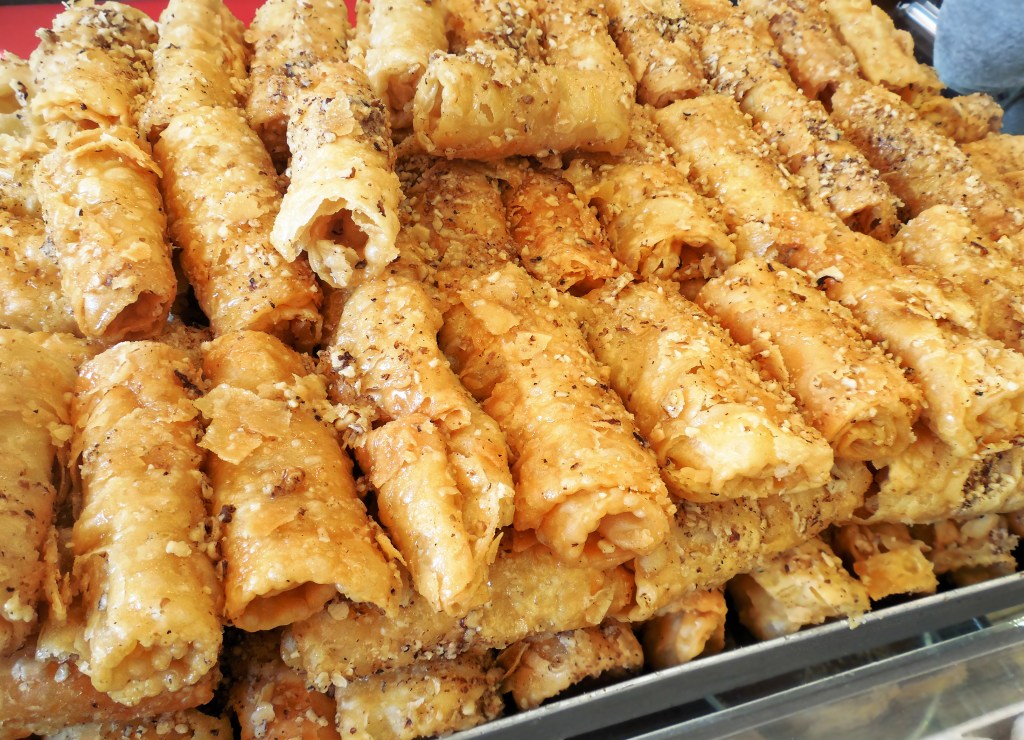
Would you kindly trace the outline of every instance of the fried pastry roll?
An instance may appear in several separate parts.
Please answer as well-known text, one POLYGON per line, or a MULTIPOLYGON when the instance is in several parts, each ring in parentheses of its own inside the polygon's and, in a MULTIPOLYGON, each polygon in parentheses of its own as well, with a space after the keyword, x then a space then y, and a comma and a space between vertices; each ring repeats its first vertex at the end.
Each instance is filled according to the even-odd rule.
POLYGON ((954 142, 936 131, 895 94, 863 81, 850 81, 841 85, 832 98, 832 115, 841 125, 849 138, 865 155, 903 202, 907 216, 915 216, 933 205, 948 205, 968 215, 987 237, 993 238, 1018 233, 1024 221, 1021 211, 1007 204, 954 142))
POLYGON ((487 653, 469 653, 453 658, 441 658, 350 682, 347 686, 335 689, 337 705, 337 728, 342 737, 363 740, 385 737, 406 740, 422 737, 444 735, 471 728, 497 718, 502 713, 504 705, 500 695, 501 671, 487 653))
POLYGON ((692 37, 693 31, 679 0, 609 0, 608 11, 611 20, 610 31, 637 84, 637 98, 640 103, 660 108, 678 99, 693 97, 701 93, 703 82, 703 72, 698 49, 692 37))
POLYGON ((62 141, 40 161, 34 178, 49 236, 55 244, 63 294, 71 307, 77 324, 83 335, 111 341, 152 337, 160 333, 177 289, 171 261, 171 249, 165 237, 166 222, 157 180, 160 170, 152 159, 145 142, 131 128, 115 127, 86 130, 62 141))
POLYGON ((963 146, 962 150, 967 153, 971 161, 993 186, 999 189, 1004 198, 1011 202, 1013 198, 1024 202, 1024 135, 994 134, 963 146))
POLYGON ((36 658, 30 648, 0 660, 0 731, 7 737, 25 737, 32 734, 56 733, 69 726, 92 723, 130 722, 158 715, 186 710, 209 702, 220 679, 219 671, 213 670, 197 683, 174 691, 166 691, 132 705, 120 703, 94 687, 89 678, 72 665, 36 658))
POLYGON ((216 666, 222 638, 220 617, 223 593, 211 559, 216 544, 209 542, 203 493, 202 451, 197 444, 201 426, 193 402, 198 394, 199 374, 182 351, 155 342, 122 343, 97 356, 82 367, 73 406, 72 459, 81 459, 82 509, 73 529, 74 577, 84 610, 85 625, 79 648, 79 668, 90 676, 93 686, 121 703, 134 704, 165 691, 177 691, 197 683, 216 666))
POLYGON ((246 114, 250 124, 263 141, 279 172, 284 172, 290 156, 287 132, 291 107, 297 96, 315 84, 313 69, 318 63, 339 63, 345 60, 349 24, 345 7, 332 0, 267 0, 258 8, 244 37, 253 50, 249 79, 249 95, 246 105, 246 114))
POLYGON ((612 621, 601 626, 553 634, 532 636, 509 647, 498 656, 497 665, 505 672, 501 682, 502 692, 510 694, 519 710, 533 709, 583 680, 600 678, 620 679, 639 671, 644 664, 644 653, 630 626, 612 621))
POLYGON ((672 507, 654 459, 618 397, 605 383, 602 368, 588 350, 583 335, 552 289, 545 289, 520 268, 510 264, 489 274, 475 275, 467 270, 456 280, 440 336, 442 348, 453 361, 463 383, 482 402, 483 409, 501 425, 514 460, 513 473, 516 480, 515 529, 536 530, 537 538, 568 562, 598 560, 614 564, 652 551, 665 538, 672 507))
POLYGON ((33 184, 34 174, 39 158, 45 153, 46 145, 37 139, 18 139, 9 135, 0 135, 0 209, 14 216, 37 219, 41 218, 41 210, 38 195, 33 184))
POLYGON ((1017 447, 980 457, 959 455, 925 428, 917 428, 917 439, 904 453, 890 458, 881 458, 874 461, 876 484, 866 498, 864 507, 858 511, 855 520, 866 523, 899 522, 907 524, 922 524, 946 518, 960 518, 1013 511, 1024 501, 1022 470, 1024 463, 1024 449, 1017 447))
POLYGON ((206 463, 213 490, 212 509, 223 521, 222 556, 225 562, 225 618, 248 632, 272 628, 311 616, 340 591, 355 601, 365 601, 390 610, 399 585, 396 571, 381 551, 379 530, 371 523, 355 488, 351 461, 341 448, 331 423, 336 415, 327 400, 325 380, 314 372, 309 359, 285 347, 279 340, 260 332, 243 332, 222 336, 206 347, 203 361, 204 373, 214 387, 196 404, 210 422, 201 445, 212 452, 206 463))
POLYGON ((895 243, 901 260, 904 264, 925 265, 963 290, 976 306, 979 329, 1018 351, 1024 350, 1024 278, 1020 273, 1020 260, 1017 249, 1005 240, 993 241, 982 235, 966 215, 948 206, 934 206, 924 211, 902 228, 895 243))
POLYGON ((536 11, 543 24, 544 38, 542 53, 547 64, 560 68, 587 70, 598 72, 607 76, 606 86, 609 97, 605 104, 627 102, 630 108, 636 97, 636 83, 624 59, 609 33, 610 20, 603 0, 582 0, 572 3, 563 3, 558 0, 536 0, 536 11))
POLYGON ((55 733, 46 735, 46 740, 158 740, 178 738, 192 738, 196 740, 223 740, 232 737, 231 725, 227 717, 214 717, 195 710, 183 710, 127 722, 109 721, 69 726, 55 733))
POLYGON ((989 95, 980 92, 968 95, 960 95, 949 98, 939 94, 929 96, 917 102, 915 109, 922 120, 930 124, 941 134, 952 139, 960 146, 981 140, 1000 133, 1003 119, 1003 110, 997 101, 989 95))
MULTIPOLYGON (((450 454, 443 433, 427 416, 414 413, 391 421, 371 431, 356 450, 356 457, 377 493, 378 515, 409 569, 417 589, 438 610, 461 614, 486 595, 479 592, 494 551, 474 549, 463 519, 461 493, 449 460, 450 454)), ((494 542, 492 529, 484 544, 494 542)))
POLYGON ((864 461, 902 453, 914 439, 912 428, 921 412, 922 392, 906 379, 901 368, 878 347, 861 337, 853 314, 812 286, 806 275, 777 263, 749 259, 736 264, 722 276, 707 283, 697 297, 697 303, 726 328, 735 341, 749 347, 762 369, 792 393, 803 416, 824 436, 839 458, 864 461))
POLYGON ((707 504, 683 503, 678 511, 665 544, 652 553, 635 561, 636 603, 628 612, 629 621, 644 621, 662 612, 694 590, 718 588, 735 575, 751 570, 760 559, 779 554, 818 534, 832 523, 847 521, 861 504, 871 481, 871 474, 865 464, 839 460, 833 470, 833 478, 820 489, 758 499, 736 499, 707 504))
POLYGON ((369 4, 365 58, 365 69, 373 90, 388 108, 393 130, 406 129, 412 125, 412 106, 417 84, 422 76, 431 54, 435 52, 447 52, 446 20, 447 12, 445 4, 434 0, 399 0, 395 2, 369 4))
POLYGON ((711 82, 719 92, 733 95, 743 112, 751 115, 756 127, 770 144, 777 148, 789 170, 802 178, 808 202, 814 210, 833 213, 851 228, 885 240, 892 238, 898 223, 896 198, 863 156, 830 121, 822 105, 805 97, 785 71, 783 60, 774 47, 764 24, 749 22, 729 7, 708 26, 701 42, 701 52, 711 82))
POLYGON ((716 654, 724 650, 725 636, 726 605, 723 589, 694 590, 679 601, 664 608, 661 614, 642 626, 642 639, 645 661, 656 669, 661 669, 683 664, 702 656, 716 654))
POLYGON ((679 101, 654 113, 661 135, 689 167, 691 180, 706 195, 718 197, 722 204, 720 217, 735 235, 737 260, 752 256, 770 257, 777 225, 787 214, 806 211, 801 188, 776 161, 770 147, 754 132, 734 101, 722 95, 709 94, 691 100, 679 101))
POLYGON ((395 157, 386 110, 372 92, 365 75, 354 66, 343 64, 322 64, 311 73, 319 78, 312 87, 295 98, 288 128, 288 141, 292 154, 290 182, 274 224, 270 241, 287 260, 294 260, 304 250, 314 271, 326 282, 335 287, 345 287, 362 277, 377 277, 399 253, 395 245, 399 227, 397 211, 402 192, 394 169, 395 157))
POLYGON ((53 527, 58 482, 53 479, 54 464, 62 465, 67 459, 67 443, 71 434, 69 398, 75 384, 77 364, 84 358, 84 346, 69 337, 52 336, 0 329, 0 508, 0 626, 0 655, 7 655, 20 647, 36 626, 38 605, 54 566, 56 541, 53 527))
POLYGON ((335 725, 336 703, 327 695, 307 686, 305 678, 299 673, 290 669, 283 663, 277 650, 279 639, 277 631, 251 636, 241 642, 232 658, 243 668, 230 692, 228 702, 239 723, 242 740, 255 740, 259 738, 293 738, 297 740, 341 740, 335 725))
MULTIPOLYGON (((244 106, 247 98, 248 52, 243 38, 244 26, 221 0, 171 0, 161 15, 159 25, 159 42, 154 53, 153 90, 141 118, 140 127, 144 136, 155 142, 163 130, 175 116, 198 108, 213 107, 235 108, 244 106)), ((229 139, 232 134, 225 132, 224 139, 229 139)))
POLYGON ((30 63, 37 89, 31 100, 32 113, 49 126, 51 137, 56 138, 60 127, 54 128, 52 124, 67 123, 79 129, 120 125, 134 128, 152 84, 150 64, 157 39, 157 27, 145 13, 117 2, 94 5, 91 1, 72 4, 55 18, 52 29, 42 31, 40 44, 30 56, 30 63))
POLYGON ((700 309, 667 286, 639 282, 628 285, 613 285, 589 297, 594 317, 583 328, 598 361, 610 368, 609 384, 619 393, 654 452, 669 490, 678 498, 700 502, 798 492, 820 487, 828 481, 834 455, 827 442, 798 413, 790 396, 778 384, 764 379, 752 365, 752 358, 700 309))
POLYGON ((851 49, 842 42, 832 25, 830 17, 818 0, 740 0, 740 11, 756 14, 767 21, 769 32, 785 62, 791 77, 809 98, 827 101, 838 84, 845 80, 860 78, 859 62, 851 49))
POLYGON ((512 155, 533 155, 570 150, 593 151, 621 151, 628 137, 628 117, 634 94, 632 80, 606 29, 606 18, 601 7, 566 6, 548 12, 544 22, 558 42, 542 41, 539 7, 527 2, 500 3, 490 2, 467 8, 454 29, 462 53, 433 55, 417 87, 413 103, 413 126, 418 144, 428 153, 449 157, 493 160, 512 155))
POLYGON ((28 331, 77 333, 78 328, 62 292, 59 270, 51 245, 46 242, 45 226, 42 221, 29 217, 21 217, 0 209, 0 327, 28 331))
POLYGON ((708 212, 707 204, 688 182, 685 173, 674 165, 671 153, 650 117, 649 109, 637 108, 633 110, 629 146, 620 157, 578 157, 566 171, 581 199, 596 210, 615 256, 628 270, 643 276, 655 276, 699 283, 723 271, 736 260, 736 248, 721 226, 708 212))
POLYGON ((620 152, 628 139, 629 99, 616 88, 614 79, 600 71, 556 67, 535 62, 524 72, 514 54, 505 49, 472 48, 462 55, 433 55, 417 87, 413 105, 413 126, 418 142, 428 153, 449 158, 496 160, 513 155, 539 155, 570 150, 620 152))
POLYGON ((923 542, 929 549, 926 553, 937 575, 968 569, 980 569, 993 568, 1003 570, 1005 573, 992 573, 996 575, 1015 572, 1017 565, 1013 553, 1020 539, 1008 529, 1007 517, 991 514, 964 521, 945 520, 926 525, 919 525, 912 528, 913 536, 923 542))
POLYGON ((805 626, 816 625, 836 617, 857 617, 871 609, 867 589, 845 570, 841 561, 821 539, 814 538, 788 551, 765 561, 748 574, 738 575, 729 582, 728 588, 735 602, 740 620, 759 640, 767 640, 793 633, 805 626))
POLYGON ((163 173, 161 184, 168 213, 171 237, 181 248, 181 264, 216 335, 247 329, 267 332, 302 349, 309 349, 319 341, 322 320, 318 308, 322 296, 304 256, 287 263, 270 244, 270 233, 281 202, 281 191, 266 150, 237 108, 200 108, 175 116, 153 149, 163 173))
POLYGON ((915 60, 913 39, 908 32, 897 29, 892 20, 881 7, 874 5, 868 0, 811 0, 822 4, 838 34, 855 55, 862 75, 873 84, 880 84, 897 93, 911 103, 915 98, 936 95, 945 87, 933 69, 915 60))
POLYGON ((503 194, 511 234, 518 248, 520 262, 532 276, 555 287, 560 291, 581 294, 599 287, 620 272, 620 265, 613 255, 600 225, 585 203, 577 196, 572 185, 559 175, 535 169, 525 169, 503 194))
POLYGON ((348 300, 330 346, 331 362, 338 381, 345 386, 350 382, 371 400, 386 424, 370 432, 357 448, 357 458, 377 490, 380 515, 410 569, 416 587, 438 609, 460 611, 485 576, 493 557, 497 531, 512 523, 513 483, 509 470, 505 440, 496 422, 485 414, 457 378, 437 344, 437 334, 442 324, 441 315, 422 286, 402 276, 363 282, 348 300))
POLYGON ((912 537, 907 525, 895 523, 881 523, 873 525, 848 524, 834 529, 832 540, 833 549, 848 562, 873 602, 895 594, 926 594, 935 593, 938 584, 932 565, 924 555, 925 545, 912 537))
POLYGON ((925 402, 921 417, 940 439, 950 445, 956 454, 966 456, 976 452, 1005 450, 1024 430, 1024 387, 1018 382, 1024 372, 1024 356, 987 337, 977 329, 974 310, 961 292, 940 288, 935 275, 924 268, 906 268, 887 256, 877 242, 859 234, 837 231, 828 237, 796 240, 783 261, 802 270, 824 287, 829 297, 849 308, 870 340, 884 343, 922 390, 925 402))
POLYGON ((391 617, 371 607, 335 602, 310 619, 288 626, 282 639, 282 655, 287 665, 305 672, 312 684, 325 691, 332 685, 343 686, 348 679, 401 668, 435 657, 451 657, 472 648, 503 648, 532 634, 558 632, 594 626, 625 611, 633 600, 633 575, 623 566, 608 570, 596 567, 567 565, 543 545, 515 549, 505 544, 489 573, 491 599, 462 618, 435 611, 425 599, 417 595, 391 617))
MULTIPOLYGON (((29 136, 37 122, 33 118, 30 107, 30 100, 35 88, 28 62, 7 51, 2 51, 0 55, 0 137, 10 137, 14 140, 23 140, 29 136)), ((0 139, 6 143, 8 139, 0 139)))

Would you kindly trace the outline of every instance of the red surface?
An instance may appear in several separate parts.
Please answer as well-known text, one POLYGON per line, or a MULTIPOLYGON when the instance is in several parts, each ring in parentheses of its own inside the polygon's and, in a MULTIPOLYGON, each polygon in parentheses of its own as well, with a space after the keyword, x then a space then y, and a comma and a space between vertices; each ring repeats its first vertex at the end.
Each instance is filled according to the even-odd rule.
MULTIPOLYGON (((53 19, 63 8, 59 3, 36 5, 0 5, 0 50, 6 50, 22 57, 27 57, 35 47, 37 42, 35 35, 36 30, 43 27, 49 27, 53 19)), ((262 4, 262 0, 225 0, 226 5, 248 26, 257 7, 262 4)), ((167 5, 167 0, 123 0, 128 4, 143 10, 155 20, 167 5)), ((353 0, 347 0, 347 4, 352 8, 353 0)))

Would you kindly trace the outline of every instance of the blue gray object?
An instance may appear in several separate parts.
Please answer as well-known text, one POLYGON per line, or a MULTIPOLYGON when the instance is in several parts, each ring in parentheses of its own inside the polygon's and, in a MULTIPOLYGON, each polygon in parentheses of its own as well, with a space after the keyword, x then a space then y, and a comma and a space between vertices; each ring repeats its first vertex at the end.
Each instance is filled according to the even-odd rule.
POLYGON ((939 15, 934 50, 934 64, 941 78, 948 86, 961 93, 988 92, 1002 100, 1007 99, 1003 131, 1009 133, 1024 133, 1024 39, 1024 0, 944 0, 939 15))

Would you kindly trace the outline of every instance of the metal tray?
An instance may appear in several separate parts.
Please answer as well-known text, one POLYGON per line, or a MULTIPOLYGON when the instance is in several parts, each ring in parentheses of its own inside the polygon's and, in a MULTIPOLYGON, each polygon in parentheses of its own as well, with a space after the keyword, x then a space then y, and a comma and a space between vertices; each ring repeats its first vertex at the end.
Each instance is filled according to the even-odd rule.
POLYGON ((977 619, 991 613, 1024 604, 1024 572, 871 611, 856 621, 842 620, 806 630, 776 640, 745 646, 679 666, 649 674, 503 718, 454 736, 462 740, 473 738, 564 738, 578 736, 623 723, 829 661, 977 619))

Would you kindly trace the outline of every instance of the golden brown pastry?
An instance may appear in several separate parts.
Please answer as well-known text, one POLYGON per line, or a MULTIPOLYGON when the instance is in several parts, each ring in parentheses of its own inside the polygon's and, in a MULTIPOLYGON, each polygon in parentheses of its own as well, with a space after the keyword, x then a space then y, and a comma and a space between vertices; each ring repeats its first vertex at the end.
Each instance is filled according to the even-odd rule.
POLYGON ((258 8, 243 38, 253 49, 249 79, 250 90, 246 106, 246 114, 250 124, 263 141, 279 171, 285 171, 290 155, 287 133, 290 110, 297 97, 315 83, 314 68, 318 63, 337 63, 345 61, 349 26, 345 7, 332 0, 267 0, 258 8))
POLYGON ((468 270, 456 270, 440 336, 441 344, 467 388, 481 401, 482 408, 502 426, 512 455, 516 490, 514 526, 518 530, 535 530, 538 538, 568 562, 603 561, 612 565, 652 551, 665 537, 672 508, 654 459, 618 396, 605 383, 602 368, 588 350, 582 334, 553 289, 545 288, 520 268, 510 264, 491 273, 475 274, 468 270))
POLYGON ((286 259, 293 262, 304 250, 316 275, 334 287, 346 287, 359 279, 377 277, 398 254, 395 244, 399 227, 397 211, 401 195, 398 179, 394 172, 395 157, 387 115, 380 100, 373 95, 365 75, 351 64, 322 62, 310 72, 311 87, 296 96, 289 113, 288 141, 291 152, 290 181, 271 233, 271 242, 286 259))
MULTIPOLYGON (((171 0, 160 16, 159 41, 153 56, 153 89, 141 118, 140 128, 145 136, 155 143, 163 130, 175 116, 203 107, 237 108, 245 105, 248 89, 248 50, 243 39, 244 27, 221 0, 171 0)), ((224 133, 224 139, 229 141, 232 134, 224 133)))
POLYGON ((70 304, 80 331, 88 337, 114 341, 155 337, 161 332, 176 292, 176 282, 171 262, 171 248, 166 239, 166 219, 158 186, 159 169, 152 158, 147 144, 130 127, 91 128, 64 139, 40 161, 34 177, 49 238, 54 242, 65 300, 70 304))
POLYGON ((792 493, 816 488, 827 483, 834 456, 827 442, 799 415, 790 396, 776 383, 765 380, 754 367, 750 355, 732 341, 726 332, 698 307, 673 291, 671 285, 637 282, 625 285, 618 283, 588 297, 593 315, 582 325, 597 359, 611 370, 608 381, 635 416, 637 427, 655 453, 666 484, 675 497, 697 502, 792 493))
POLYGON ((82 367, 73 406, 72 457, 81 460, 82 508, 73 528, 72 544, 75 560, 73 579, 84 613, 84 628, 75 645, 79 668, 89 676, 94 687, 122 703, 131 705, 164 692, 180 690, 198 683, 216 667, 222 638, 220 617, 223 592, 212 561, 215 548, 206 525, 198 412, 193 403, 199 392, 200 375, 183 352, 157 342, 122 343, 99 355, 82 367))
POLYGON ((702 656, 716 654, 724 649, 725 635, 726 603, 722 589, 694 590, 676 602, 665 607, 659 615, 642 626, 642 639, 645 659, 655 670, 683 664, 702 656))
POLYGON ((487 653, 468 653, 454 658, 438 658, 431 661, 356 680, 335 690, 337 705, 337 726, 342 737, 364 739, 385 737, 407 740, 427 736, 444 735, 474 727, 498 717, 504 708, 499 693, 501 673, 487 653))
POLYGON ((498 656, 497 663, 503 670, 502 691, 511 694, 518 708, 522 710, 534 708, 583 680, 601 677, 623 678, 643 667, 644 653, 631 628, 619 622, 609 622, 600 626, 559 633, 533 636, 511 646, 498 656))
POLYGON ((2 329, 0 333, 0 516, 0 540, 4 543, 0 553, 0 655, 8 655, 19 648, 36 627, 39 603, 53 586, 57 564, 55 518, 61 476, 53 475, 68 461, 68 444, 71 434, 70 396, 74 389, 78 366, 90 353, 83 343, 71 337, 2 329))
POLYGON ((729 591, 736 603, 740 620, 759 640, 767 640, 795 632, 804 626, 820 624, 831 618, 843 617, 856 618, 870 609, 867 589, 844 570, 842 562, 820 538, 814 538, 782 554, 764 561, 748 574, 740 575, 729 581, 729 591))
POLYGON ((749 347, 761 367, 792 393, 803 415, 828 441, 838 457, 864 461, 902 453, 914 439, 912 428, 921 411, 922 395, 893 360, 859 334, 857 322, 845 307, 829 299, 812 285, 807 275, 775 262, 747 259, 735 265, 722 276, 707 283, 697 297, 697 303, 715 317, 737 341, 749 347))
POLYGON ((257 331, 224 335, 204 348, 203 369, 213 388, 196 404, 209 423, 201 445, 212 452, 206 462, 213 491, 211 508, 223 523, 222 556, 224 561, 225 619, 247 631, 268 629, 310 617, 340 591, 355 601, 365 601, 390 610, 399 584, 397 573, 382 551, 380 530, 370 521, 352 478, 352 461, 340 447, 331 422, 336 415, 327 400, 326 381, 313 371, 310 359, 292 351, 275 338, 257 331))
POLYGON ((926 545, 912 537, 906 525, 894 523, 881 523, 873 525, 846 524, 833 531, 832 545, 836 553, 852 564, 853 570, 873 601, 895 594, 914 593, 934 593, 938 585, 932 565, 925 556, 926 545))
POLYGON ((238 108, 203 108, 192 109, 172 118, 154 148, 155 157, 164 173, 161 182, 172 237, 181 250, 181 265, 216 335, 247 329, 267 332, 301 349, 310 349, 319 341, 322 320, 318 310, 322 295, 304 256, 287 263, 270 244, 270 234, 283 196, 268 154, 238 108))

